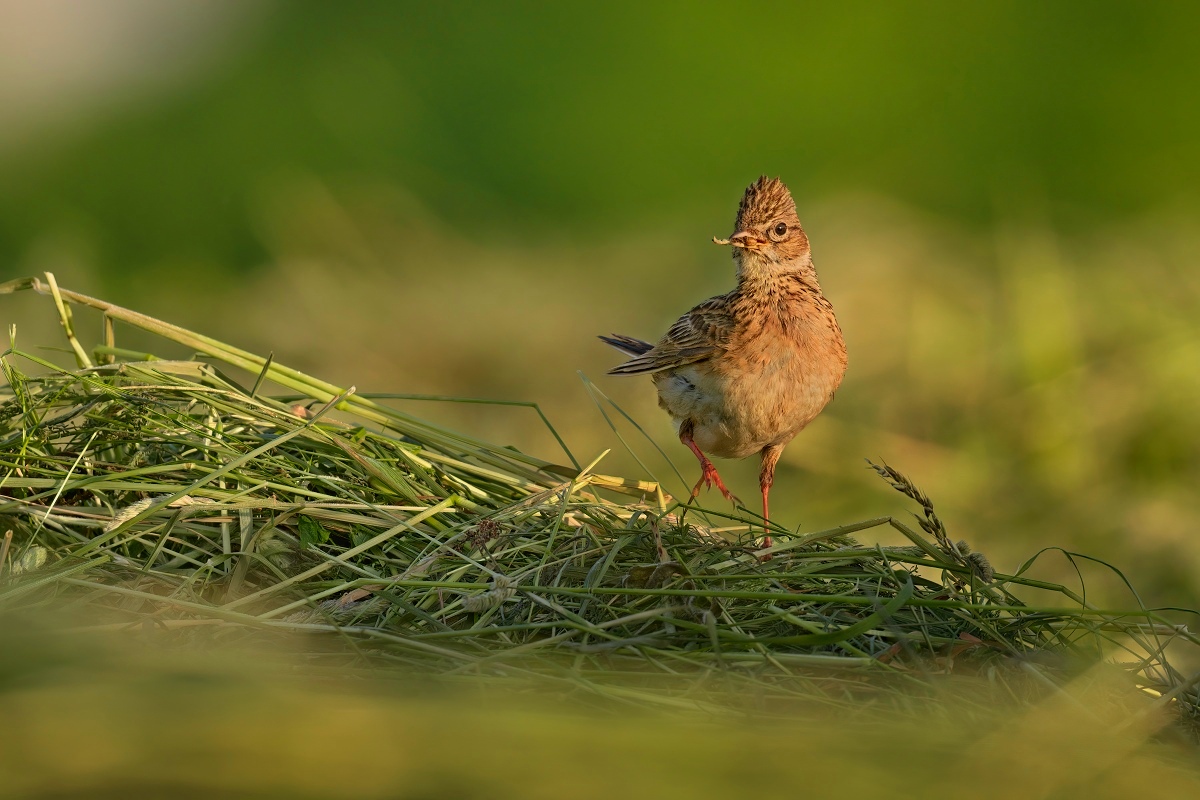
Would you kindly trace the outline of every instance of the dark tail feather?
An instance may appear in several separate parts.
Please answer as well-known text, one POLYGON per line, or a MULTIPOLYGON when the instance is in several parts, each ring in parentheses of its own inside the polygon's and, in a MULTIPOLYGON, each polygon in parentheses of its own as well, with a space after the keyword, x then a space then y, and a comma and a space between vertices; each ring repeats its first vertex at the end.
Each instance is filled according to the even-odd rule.
POLYGON ((611 336, 600 335, 598 338, 617 349, 630 355, 637 356, 644 354, 653 348, 653 345, 644 341, 631 337, 614 334, 611 336))

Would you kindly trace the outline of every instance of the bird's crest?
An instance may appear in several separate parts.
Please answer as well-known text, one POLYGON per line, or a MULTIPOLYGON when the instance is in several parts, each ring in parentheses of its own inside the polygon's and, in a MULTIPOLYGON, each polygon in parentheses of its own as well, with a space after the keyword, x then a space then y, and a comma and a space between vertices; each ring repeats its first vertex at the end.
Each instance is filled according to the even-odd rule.
POLYGON ((789 212, 794 216, 796 212, 795 203, 786 185, 779 178, 768 178, 765 174, 747 188, 739 205, 738 213, 734 230, 747 230, 775 219, 789 212))

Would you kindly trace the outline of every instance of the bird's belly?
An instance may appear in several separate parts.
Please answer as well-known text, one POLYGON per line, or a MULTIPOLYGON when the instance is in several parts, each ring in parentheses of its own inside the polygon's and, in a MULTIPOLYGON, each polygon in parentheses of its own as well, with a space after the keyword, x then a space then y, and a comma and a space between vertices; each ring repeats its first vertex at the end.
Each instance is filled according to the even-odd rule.
POLYGON ((743 458, 771 445, 785 445, 821 412, 836 387, 838 380, 802 368, 791 348, 778 347, 764 357, 751 360, 735 370, 715 371, 707 364, 692 365, 656 374, 654 378, 659 394, 660 405, 671 414, 678 426, 691 419, 694 441, 703 452, 723 458, 743 458))

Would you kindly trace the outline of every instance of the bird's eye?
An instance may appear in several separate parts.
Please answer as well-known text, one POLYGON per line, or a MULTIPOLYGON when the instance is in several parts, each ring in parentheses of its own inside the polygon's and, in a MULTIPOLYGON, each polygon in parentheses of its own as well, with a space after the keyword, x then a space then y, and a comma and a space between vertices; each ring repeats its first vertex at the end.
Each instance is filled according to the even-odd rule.
POLYGON ((775 235, 781 237, 786 234, 788 229, 786 223, 780 223, 775 226, 773 231, 775 235))

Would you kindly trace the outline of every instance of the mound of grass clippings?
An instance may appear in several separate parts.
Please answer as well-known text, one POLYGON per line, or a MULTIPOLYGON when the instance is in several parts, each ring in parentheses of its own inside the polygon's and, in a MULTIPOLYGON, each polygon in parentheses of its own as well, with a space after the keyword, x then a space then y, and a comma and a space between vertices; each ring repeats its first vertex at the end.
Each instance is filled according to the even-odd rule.
POLYGON ((1188 721, 1196 718, 1196 681, 1169 664, 1167 646, 1195 649, 1200 640, 1161 611, 1095 608, 1066 587, 995 572, 984 556, 951 539, 929 500, 898 471, 875 464, 882 477, 919 506, 919 530, 888 516, 803 535, 774 529, 775 546, 757 551, 745 521, 719 528, 699 524, 653 483, 601 475, 593 465, 565 467, 461 435, 206 337, 57 287, 49 276, 0 284, 0 295, 28 289, 52 296, 76 362, 67 368, 11 346, 1 357, 8 388, 0 408, 0 531, 8 531, 0 558, 0 612, 51 606, 84 611, 97 629, 142 626, 320 634, 353 656, 434 673, 507 679, 548 678, 573 691, 642 703, 720 709, 748 701, 773 710, 807 703, 911 709, 955 685, 982 707, 1001 700, 1029 702, 1053 693, 1100 660, 1123 673, 1132 715, 1167 710, 1188 721), (197 354, 192 360, 165 360, 115 347, 117 323, 158 335, 165 350, 185 348, 197 354), (71 305, 102 312, 105 342, 88 350, 76 336, 71 305), (909 539, 905 547, 875 546, 865 535, 886 525, 909 539), (1058 599, 1042 606, 1022 603, 1021 592, 1058 599))

